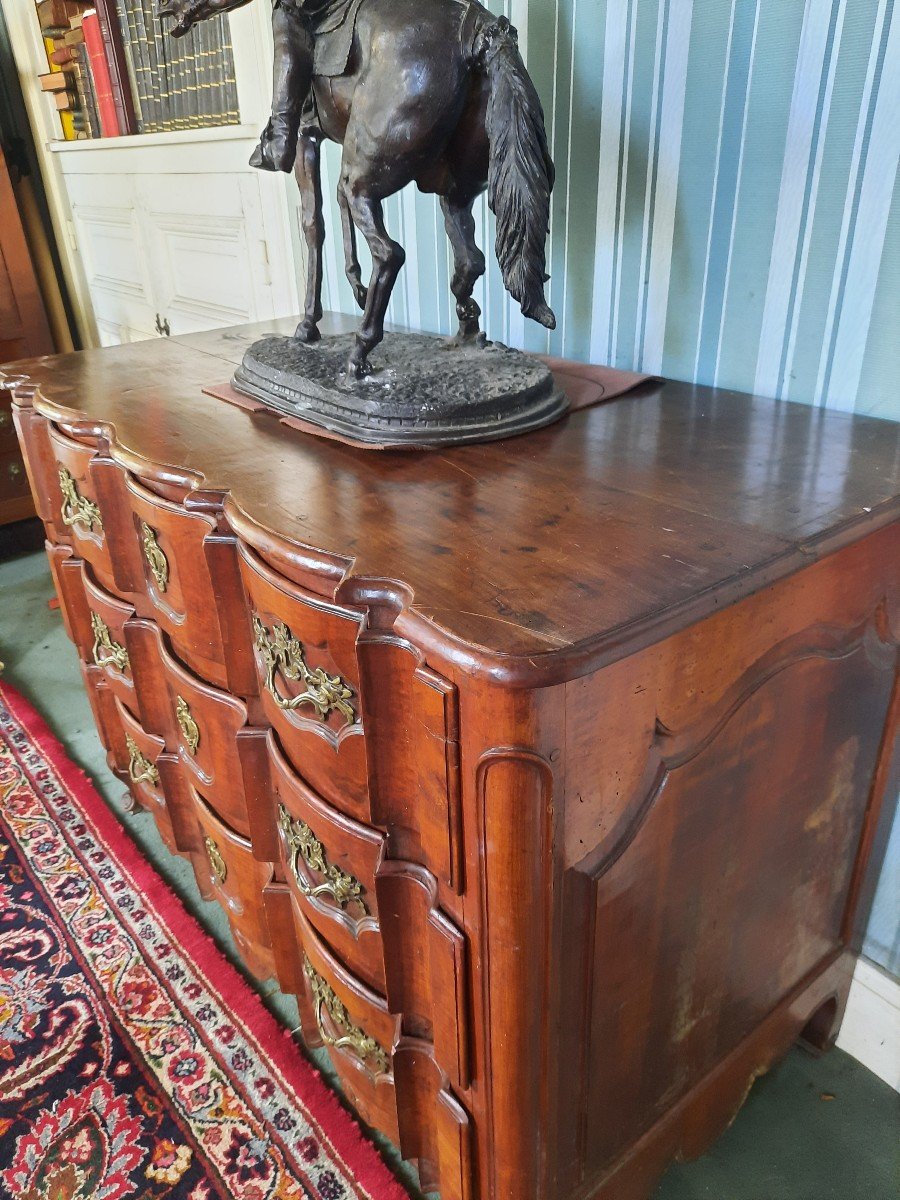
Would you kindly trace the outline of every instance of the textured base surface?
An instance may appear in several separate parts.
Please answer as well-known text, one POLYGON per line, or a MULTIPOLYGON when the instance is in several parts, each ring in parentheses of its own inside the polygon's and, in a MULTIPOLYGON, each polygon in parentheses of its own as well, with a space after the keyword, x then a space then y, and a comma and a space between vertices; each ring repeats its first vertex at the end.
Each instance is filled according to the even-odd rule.
POLYGON ((251 345, 233 379, 236 390, 277 410, 357 442, 381 446, 435 446, 494 440, 528 432, 558 420, 569 408, 567 397, 555 384, 551 370, 538 359, 498 344, 459 346, 442 338, 419 334, 389 334, 371 356, 371 374, 359 381, 348 377, 344 371, 356 335, 329 336, 310 346, 282 336, 266 338, 251 345))

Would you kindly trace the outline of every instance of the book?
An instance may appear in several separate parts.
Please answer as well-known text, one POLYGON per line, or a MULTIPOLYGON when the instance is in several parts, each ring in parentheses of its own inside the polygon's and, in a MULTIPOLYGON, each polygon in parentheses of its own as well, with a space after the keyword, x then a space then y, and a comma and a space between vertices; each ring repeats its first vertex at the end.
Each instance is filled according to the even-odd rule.
POLYGON ((95 95, 101 133, 103 137, 114 137, 120 134, 117 111, 113 93, 113 87, 98 16, 96 9, 87 9, 82 16, 81 23, 86 51, 86 57, 95 95))
MULTIPOLYGON (((51 70, 55 66, 58 68, 63 66, 76 60, 77 56, 72 48, 59 41, 58 48, 52 50, 49 56, 49 60, 51 64, 51 70)), ((57 41, 51 41, 51 45, 57 46, 57 41)))
POLYGON ((38 80, 42 91, 49 92, 54 92, 67 89, 67 81, 64 73, 60 71, 43 74, 38 76, 38 80))
POLYGON ((141 132, 151 132, 154 128, 156 107, 151 83, 149 53, 143 33, 142 19, 138 18, 139 5, 132 0, 117 0, 117 9, 122 39, 133 76, 133 84, 136 107, 140 109, 141 132))
POLYGON ((58 111, 75 111, 78 107, 78 97, 76 93, 67 89, 53 92, 53 100, 58 111))
POLYGON ((130 75, 116 7, 114 0, 94 0, 109 73, 120 134, 132 134, 138 132, 138 121, 130 75))
MULTIPOLYGON (((63 111, 59 113, 63 137, 64 141, 75 140, 76 135, 72 113, 63 111)), ((50 74, 63 76, 61 66, 53 62, 51 57, 55 50, 55 45, 52 39, 45 37, 43 38, 50 74)))
POLYGON ((126 0, 134 9, 140 43, 147 57, 147 87, 152 107, 152 117, 148 125, 148 132, 161 132, 167 128, 165 118, 167 89, 164 68, 160 63, 159 44, 156 34, 157 30, 152 0, 126 0))
POLYGON ((222 124, 236 124, 240 122, 240 117, 234 63, 233 50, 229 25, 226 17, 220 15, 216 20, 221 28, 222 48, 220 61, 217 65, 217 71, 221 72, 224 96, 222 110, 222 124))
POLYGON ((39 0, 36 8, 39 24, 44 35, 52 37, 64 35, 70 29, 70 20, 79 14, 84 5, 77 0, 39 0))
POLYGON ((79 112, 75 114, 75 128, 81 128, 87 137, 96 138, 101 136, 100 124, 88 69, 86 52, 83 42, 76 44, 76 60, 66 69, 72 74, 77 95, 79 112))

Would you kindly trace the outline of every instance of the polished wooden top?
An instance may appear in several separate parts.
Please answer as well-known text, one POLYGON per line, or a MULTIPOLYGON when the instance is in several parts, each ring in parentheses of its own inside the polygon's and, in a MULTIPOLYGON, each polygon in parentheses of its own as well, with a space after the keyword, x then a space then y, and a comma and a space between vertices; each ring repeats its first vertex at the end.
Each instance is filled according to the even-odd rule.
POLYGON ((233 505, 252 523, 338 560, 337 574, 402 582, 412 619, 453 653, 459 664, 514 683, 572 676, 757 589, 856 537, 895 520, 900 510, 900 424, 682 383, 652 384, 523 438, 457 449, 414 453, 362 451, 286 429, 272 415, 250 415, 201 393, 201 387, 225 384, 247 345, 264 334, 292 332, 293 319, 25 362, 6 370, 37 385, 36 406, 50 413, 62 408, 114 426, 118 447, 139 459, 191 470, 205 487, 230 490, 233 505))

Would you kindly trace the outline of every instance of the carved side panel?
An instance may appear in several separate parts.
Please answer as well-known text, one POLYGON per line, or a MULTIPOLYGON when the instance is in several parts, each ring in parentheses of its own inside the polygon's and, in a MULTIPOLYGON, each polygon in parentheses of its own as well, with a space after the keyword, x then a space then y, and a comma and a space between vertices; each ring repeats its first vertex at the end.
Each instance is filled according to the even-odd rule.
POLYGON ((749 1035, 785 997, 840 950, 842 918, 865 815, 896 663, 896 651, 877 633, 878 620, 864 630, 814 632, 766 656, 724 695, 720 707, 698 724, 679 731, 659 720, 645 773, 645 792, 623 807, 627 816, 576 869, 592 884, 594 909, 587 949, 592 971, 581 982, 590 1006, 580 1138, 588 1177, 601 1172, 749 1035))

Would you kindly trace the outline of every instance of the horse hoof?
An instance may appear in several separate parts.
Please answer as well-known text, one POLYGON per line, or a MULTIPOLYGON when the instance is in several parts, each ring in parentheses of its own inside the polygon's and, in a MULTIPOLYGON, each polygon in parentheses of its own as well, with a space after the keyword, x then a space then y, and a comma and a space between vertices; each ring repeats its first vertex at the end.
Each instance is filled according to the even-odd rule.
POLYGON ((356 381, 362 380, 371 374, 371 368, 367 360, 357 361, 351 356, 347 363, 345 371, 345 376, 347 380, 356 381))
POLYGON ((303 321, 297 328, 294 335, 294 339, 306 344, 312 344, 318 342, 322 336, 317 326, 314 324, 303 321))
POLYGON ((353 293, 356 302, 361 311, 365 311, 368 297, 368 288, 361 284, 353 284, 353 293))

